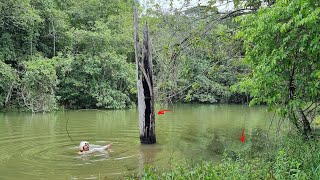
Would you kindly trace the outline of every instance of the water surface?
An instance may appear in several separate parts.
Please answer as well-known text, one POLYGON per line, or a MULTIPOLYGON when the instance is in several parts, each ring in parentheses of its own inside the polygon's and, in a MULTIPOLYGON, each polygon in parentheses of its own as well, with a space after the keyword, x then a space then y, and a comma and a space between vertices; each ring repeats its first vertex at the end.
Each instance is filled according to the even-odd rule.
POLYGON ((170 168, 172 163, 176 163, 180 160, 197 160, 201 159, 210 160, 219 163, 225 149, 234 150, 251 147, 255 143, 259 143, 251 134, 257 130, 267 133, 269 129, 270 115, 266 112, 265 107, 248 107, 244 105, 177 105, 169 108, 174 110, 163 115, 156 115, 156 129, 157 145, 141 145, 139 141, 138 114, 137 109, 123 110, 102 110, 61 111, 53 113, 43 114, 17 113, 0 113, 0 179, 109 179, 118 178, 129 172, 138 171, 142 169, 144 165, 151 164, 161 168, 170 168), (92 145, 102 145, 113 143, 113 152, 109 153, 95 154, 85 156, 77 154, 79 142, 83 140, 89 141, 92 145), (245 132, 247 137, 244 143, 239 140, 243 128, 246 128, 245 132), (69 133, 75 143, 70 140, 66 131, 66 122, 69 133))

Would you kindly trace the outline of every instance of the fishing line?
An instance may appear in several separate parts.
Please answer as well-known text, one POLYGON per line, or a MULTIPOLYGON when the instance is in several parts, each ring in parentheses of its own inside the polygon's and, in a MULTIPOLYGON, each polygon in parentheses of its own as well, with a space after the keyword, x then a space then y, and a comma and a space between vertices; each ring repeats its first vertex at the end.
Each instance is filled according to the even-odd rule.
MULTIPOLYGON (((68 116, 67 116, 66 120, 67 118, 66 123, 66 131, 68 135, 68 136, 72 142, 76 145, 77 145, 70 135, 68 129, 68 124, 69 118, 68 116)), ((66 116, 65 113, 64 115, 66 116)))
MULTIPOLYGON (((66 131, 68 136, 72 142, 76 145, 77 145, 70 135, 68 129, 69 116, 67 116, 66 121, 66 131)), ((87 110, 91 110, 100 111, 105 113, 107 113, 101 110, 95 109, 81 109, 76 111, 75 112, 87 110)), ((66 114, 63 115, 66 116, 66 114)))

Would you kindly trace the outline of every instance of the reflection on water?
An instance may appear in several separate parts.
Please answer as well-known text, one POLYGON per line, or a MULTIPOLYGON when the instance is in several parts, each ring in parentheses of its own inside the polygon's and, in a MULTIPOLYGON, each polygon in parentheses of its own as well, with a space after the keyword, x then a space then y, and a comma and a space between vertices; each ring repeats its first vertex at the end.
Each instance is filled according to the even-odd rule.
POLYGON ((269 123, 269 116, 266 112, 264 107, 250 107, 239 105, 177 105, 170 108, 175 111, 156 117, 156 126, 157 144, 151 145, 140 145, 139 139, 138 118, 137 109, 127 110, 115 110, 97 111, 93 110, 77 111, 69 111, 46 114, 12 113, 0 113, 0 139, 2 146, 0 146, 0 179, 94 179, 115 178, 134 171, 142 171, 144 166, 148 164, 154 165, 160 168, 170 168, 172 161, 206 159, 218 163, 226 150, 234 151, 245 150, 262 151, 269 141, 268 131, 269 123), (112 142, 114 152, 97 153, 88 155, 78 155, 78 143, 84 140, 88 141, 93 145, 102 146, 112 142), (240 141, 241 131, 245 128, 246 139, 244 144, 240 141), (66 131, 66 124, 67 120, 69 133, 75 143, 70 140, 66 131))
POLYGON ((222 140, 221 136, 219 136, 218 129, 216 132, 215 130, 212 134, 211 140, 210 140, 208 145, 207 146, 207 151, 212 154, 214 155, 215 154, 220 155, 224 152, 225 148, 225 147, 222 140))

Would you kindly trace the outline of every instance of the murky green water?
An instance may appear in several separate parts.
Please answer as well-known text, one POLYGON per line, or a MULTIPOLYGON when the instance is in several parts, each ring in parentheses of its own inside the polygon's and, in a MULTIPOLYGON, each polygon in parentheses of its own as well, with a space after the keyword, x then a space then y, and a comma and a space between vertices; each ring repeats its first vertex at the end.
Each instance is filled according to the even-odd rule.
POLYGON ((127 110, 100 111, 90 110, 60 112, 45 114, 13 113, 0 113, 0 180, 10 179, 113 179, 129 172, 141 170, 145 164, 151 164, 163 168, 169 168, 171 162, 179 159, 194 160, 204 159, 211 160, 218 163, 225 148, 234 149, 244 148, 255 141, 250 134, 255 130, 268 131, 270 118, 270 114, 266 113, 265 107, 249 107, 242 105, 178 105, 170 108, 174 112, 169 112, 164 115, 156 115, 156 127, 157 145, 139 145, 138 114, 137 109, 127 110), (78 143, 82 140, 86 140, 95 145, 102 145, 113 143, 113 153, 95 154, 84 156, 77 154, 78 143), (246 128, 245 134, 247 138, 244 143, 239 140, 242 128, 246 128), (66 123, 67 119, 69 132, 76 145, 71 141, 66 132, 66 123))

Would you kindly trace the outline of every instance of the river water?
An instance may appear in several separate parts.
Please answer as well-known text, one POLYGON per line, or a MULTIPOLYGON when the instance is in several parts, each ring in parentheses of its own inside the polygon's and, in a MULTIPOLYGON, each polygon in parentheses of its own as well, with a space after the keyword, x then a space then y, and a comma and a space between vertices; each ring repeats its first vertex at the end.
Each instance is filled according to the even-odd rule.
POLYGON ((266 112, 266 106, 250 107, 243 105, 189 105, 182 104, 165 108, 173 110, 162 115, 156 115, 156 129, 157 145, 141 145, 139 141, 138 111, 134 109, 124 110, 92 110, 62 111, 44 114, 37 114, 12 112, 0 114, 0 180, 21 179, 111 179, 118 178, 131 173, 140 171, 148 164, 165 169, 182 161, 196 161, 202 159, 219 163, 226 149, 235 151, 252 147, 252 144, 261 142, 254 139, 253 134, 258 130, 270 134, 274 126, 269 129, 270 119, 270 114, 266 112), (113 143, 113 152, 84 155, 78 155, 78 145, 81 140, 86 140, 92 145, 103 145, 113 143), (244 127, 246 138, 243 144, 239 139, 244 127), (73 141, 72 143, 67 133, 66 127, 73 141))

